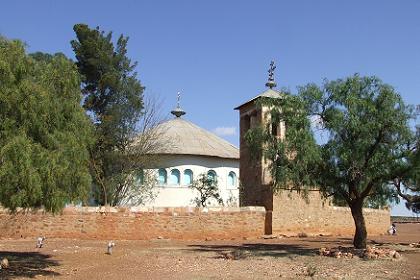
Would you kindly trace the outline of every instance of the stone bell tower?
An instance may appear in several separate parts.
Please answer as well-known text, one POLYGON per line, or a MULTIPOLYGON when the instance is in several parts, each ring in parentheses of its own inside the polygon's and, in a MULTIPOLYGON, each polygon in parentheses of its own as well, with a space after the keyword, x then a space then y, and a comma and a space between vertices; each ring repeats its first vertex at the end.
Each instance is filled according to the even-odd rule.
MULTIPOLYGON (((250 128, 261 126, 265 127, 270 122, 269 107, 258 105, 258 100, 266 98, 281 98, 282 93, 274 89, 276 86, 274 79, 274 71, 276 67, 272 61, 270 65, 268 82, 266 84, 267 90, 258 95, 234 109, 239 110, 240 120, 240 179, 241 185, 240 202, 240 206, 263 206, 266 208, 265 231, 266 234, 272 234, 272 218, 273 202, 272 179, 268 168, 270 162, 261 155, 252 157, 248 146, 245 140, 245 135, 250 128)), ((278 137, 283 137, 285 128, 283 123, 269 125, 270 132, 278 137)))

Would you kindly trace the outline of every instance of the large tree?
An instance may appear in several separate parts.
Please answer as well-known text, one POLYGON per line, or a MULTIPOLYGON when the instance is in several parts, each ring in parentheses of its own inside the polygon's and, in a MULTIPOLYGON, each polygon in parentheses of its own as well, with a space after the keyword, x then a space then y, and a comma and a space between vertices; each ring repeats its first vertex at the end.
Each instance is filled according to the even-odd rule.
POLYGON ((390 86, 373 77, 362 77, 355 75, 348 78, 324 83, 322 87, 312 84, 299 88, 298 95, 284 94, 282 98, 261 100, 262 104, 270 107, 271 120, 273 124, 284 122, 286 126, 285 138, 281 138, 271 135, 269 127, 261 127, 250 131, 247 136, 248 141, 254 151, 263 153, 266 158, 271 159, 270 169, 274 180, 274 188, 279 189, 289 186, 298 190, 303 190, 317 186, 325 197, 333 197, 336 202, 343 202, 349 206, 355 223, 355 232, 353 244, 357 249, 366 247, 367 232, 362 209, 365 205, 377 207, 385 205, 391 200, 397 200, 397 194, 402 188, 418 186, 419 170, 417 147, 418 139, 409 122, 416 117, 412 107, 405 105, 400 95, 390 86), (314 130, 320 130, 325 138, 322 144, 315 141, 317 135, 314 130), (315 129, 311 122, 317 124, 315 129))
POLYGON ((11 41, 0 36, 0 204, 12 210, 17 208, 44 207, 46 211, 57 212, 68 202, 82 201, 86 199, 91 182, 88 161, 89 156, 88 149, 91 142, 92 134, 91 124, 83 109, 80 105, 81 99, 79 74, 75 65, 61 54, 53 55, 43 55, 39 53, 33 57, 27 55, 23 44, 19 41, 11 41))
POLYGON ((75 24, 74 29, 77 39, 71 42, 77 60, 76 64, 83 78, 83 92, 85 96, 83 104, 94 122, 96 135, 96 142, 94 147, 91 151, 91 168, 95 182, 98 203, 115 205, 119 203, 122 198, 122 194, 132 171, 140 167, 134 163, 131 150, 135 135, 139 132, 137 124, 142 115, 143 103, 143 87, 137 78, 137 74, 134 70, 137 64, 132 62, 127 56, 127 46, 128 38, 121 35, 114 45, 111 32, 106 34, 98 28, 92 29, 84 24, 75 24))

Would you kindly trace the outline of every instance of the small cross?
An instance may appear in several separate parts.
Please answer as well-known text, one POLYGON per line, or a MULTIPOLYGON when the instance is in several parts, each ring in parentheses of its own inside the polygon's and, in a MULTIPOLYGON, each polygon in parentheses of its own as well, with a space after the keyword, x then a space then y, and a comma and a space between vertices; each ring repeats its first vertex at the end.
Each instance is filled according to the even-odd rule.
POLYGON ((265 85, 271 89, 277 86, 274 80, 274 72, 276 68, 276 66, 273 60, 272 60, 270 64, 270 67, 268 71, 269 75, 268 76, 268 81, 265 85))
POLYGON ((271 61, 269 70, 268 71, 269 75, 269 79, 267 80, 271 81, 274 81, 274 71, 276 68, 274 61, 271 61))

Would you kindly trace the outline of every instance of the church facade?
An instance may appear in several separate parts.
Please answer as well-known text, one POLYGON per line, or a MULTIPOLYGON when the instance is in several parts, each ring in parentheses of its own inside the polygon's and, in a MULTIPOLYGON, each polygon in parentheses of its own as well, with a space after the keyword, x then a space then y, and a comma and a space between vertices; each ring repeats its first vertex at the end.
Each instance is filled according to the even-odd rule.
MULTIPOLYGON (((224 206, 239 206, 239 149, 225 140, 210 132, 203 129, 182 117, 185 113, 178 105, 177 108, 171 112, 174 116, 174 118, 159 125, 156 129, 161 132, 159 136, 161 144, 161 148, 154 152, 157 160, 151 172, 156 179, 153 190, 154 196, 151 200, 145 202, 145 206, 152 207, 174 207, 197 206, 196 200, 200 194, 190 186, 203 174, 217 183, 218 190, 224 206)), ((220 204, 215 200, 210 199, 207 206, 217 206, 220 204)))

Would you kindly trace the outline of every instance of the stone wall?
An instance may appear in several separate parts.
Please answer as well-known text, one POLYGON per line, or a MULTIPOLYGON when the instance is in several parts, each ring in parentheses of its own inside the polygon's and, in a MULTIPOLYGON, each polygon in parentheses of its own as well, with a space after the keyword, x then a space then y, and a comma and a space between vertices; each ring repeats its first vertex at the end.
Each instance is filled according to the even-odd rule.
MULTIPOLYGON (((210 208, 205 210, 191 207, 177 208, 125 208, 71 207, 65 208, 62 214, 54 215, 40 211, 11 214, 6 210, 0 208, 0 238, 7 238, 34 237, 42 235, 59 238, 102 239, 153 239, 158 237, 185 240, 222 239, 241 238, 245 237, 252 238, 259 237, 265 233, 270 233, 271 228, 273 234, 296 235, 300 233, 313 234, 354 235, 354 224, 349 207, 333 207, 330 202, 322 200, 318 192, 314 191, 309 192, 309 204, 298 194, 284 191, 273 197, 273 211, 267 211, 262 207, 220 208, 210 208)), ((384 234, 390 225, 390 210, 363 209, 369 235, 384 234)))
MULTIPOLYGON (((333 206, 329 200, 322 200, 318 191, 310 191, 308 197, 309 204, 297 192, 283 191, 273 197, 272 228, 273 234, 287 234, 293 235, 303 232, 309 234, 314 234, 353 235, 355 230, 354 222, 349 207, 339 207, 333 206)), ((390 225, 390 210, 371 209, 365 208, 364 215, 367 227, 368 235, 385 234, 390 225)))
POLYGON ((67 207, 62 214, 54 215, 38 211, 27 213, 10 214, 7 210, 0 209, 0 238, 19 238, 34 237, 44 235, 48 237, 61 238, 102 239, 151 239, 160 237, 165 238, 190 240, 210 238, 215 239, 226 239, 248 237, 260 237, 264 232, 265 211, 263 207, 221 208, 210 208, 205 210, 196 208, 129 208, 67 207))

